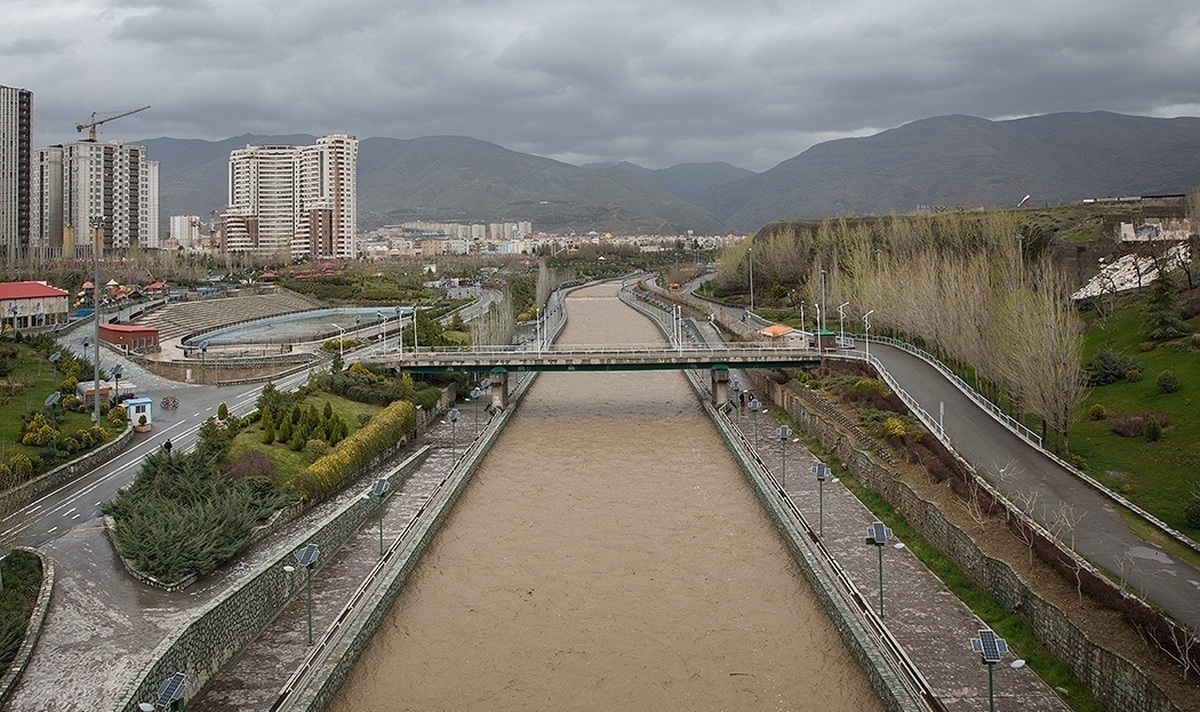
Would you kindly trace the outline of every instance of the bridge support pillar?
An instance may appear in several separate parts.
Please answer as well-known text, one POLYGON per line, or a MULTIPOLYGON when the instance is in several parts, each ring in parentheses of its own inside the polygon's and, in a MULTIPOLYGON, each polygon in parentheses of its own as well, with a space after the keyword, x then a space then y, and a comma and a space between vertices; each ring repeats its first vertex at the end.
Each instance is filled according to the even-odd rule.
POLYGON ((508 397, 508 373, 505 369, 497 367, 490 372, 490 399, 493 410, 501 410, 507 407, 508 397))
POLYGON ((723 364, 718 364, 711 367, 711 388, 712 402, 713 406, 719 408, 729 401, 729 388, 730 372, 728 367, 723 364))

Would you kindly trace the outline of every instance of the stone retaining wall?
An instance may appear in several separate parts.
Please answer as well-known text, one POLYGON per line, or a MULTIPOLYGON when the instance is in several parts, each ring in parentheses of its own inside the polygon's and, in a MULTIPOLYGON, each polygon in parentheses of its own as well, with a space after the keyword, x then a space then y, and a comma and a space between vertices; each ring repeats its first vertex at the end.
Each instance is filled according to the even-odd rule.
POLYGON ((406 584, 427 548, 448 516, 459 496, 463 492, 531 384, 537 379, 535 375, 524 380, 513 393, 510 406, 493 417, 479 439, 463 457, 446 484, 433 498, 426 509, 429 514, 417 521, 413 534, 393 566, 382 574, 377 586, 370 591, 362 609, 367 612, 350 618, 344 626, 346 633, 338 638, 306 687, 295 694, 295 703, 283 709, 307 712, 322 712, 337 693, 406 584))
MULTIPOLYGON (((1011 614, 1029 625, 1038 641, 1052 654, 1068 663, 1073 672, 1108 709, 1153 712, 1176 712, 1180 709, 1135 664, 1091 639, 1064 611, 1040 595, 1008 564, 985 553, 968 533, 947 519, 935 503, 925 500, 902 479, 898 472, 881 465, 812 405, 812 400, 752 372, 747 374, 755 383, 755 387, 785 409, 798 424, 839 459, 861 483, 882 495, 898 511, 935 547, 955 563, 975 585, 986 591, 1011 614)), ((1022 520, 1017 525, 1035 541, 1034 550, 1047 561, 1062 566, 1065 559, 1071 560, 1076 572, 1086 577, 1092 586, 1107 584, 1118 598, 1132 598, 1118 591, 1094 569, 1068 551, 1064 553, 1053 536, 1031 520, 1009 508, 1010 519, 1022 520)), ((1003 498, 989 493, 986 497, 1003 502, 1003 498)), ((984 482, 980 489, 991 490, 984 482)))
MULTIPOLYGON (((180 669, 188 673, 188 692, 200 690, 222 666, 236 655, 264 629, 294 596, 305 589, 305 576, 297 572, 286 572, 283 567, 293 563, 293 552, 306 543, 316 543, 325 554, 319 564, 327 560, 376 512, 377 502, 372 499, 357 497, 318 524, 275 559, 263 564, 241 584, 226 591, 201 609, 196 617, 161 643, 149 656, 150 661, 120 694, 115 709, 124 712, 136 712, 138 702, 153 698, 159 683, 180 669)), ((392 469, 387 476, 395 491, 429 454, 430 446, 425 446, 392 469)))
POLYGON ((113 440, 79 458, 70 461, 18 486, 0 493, 0 513, 6 515, 31 502, 44 493, 91 470, 114 457, 126 447, 134 432, 131 425, 127 425, 124 431, 113 440))
POLYGON ((27 626, 24 639, 14 659, 0 681, 0 708, 2 708, 15 688, 32 655, 39 638, 51 599, 55 578, 55 574, 52 560, 39 550, 25 547, 18 547, 17 550, 35 554, 41 560, 42 580, 38 596, 27 626))
MULTIPOLYGON (((876 694, 889 712, 897 712, 926 709, 913 698, 880 651, 876 640, 866 629, 852 608, 843 597, 820 562, 804 542, 805 534, 796 525, 750 455, 745 450, 740 439, 733 435, 711 405, 705 401, 706 409, 738 463, 761 504, 784 539, 793 557, 826 613, 837 629, 847 648, 863 670, 876 694)), ((697 388, 698 395, 703 399, 707 395, 697 388)))

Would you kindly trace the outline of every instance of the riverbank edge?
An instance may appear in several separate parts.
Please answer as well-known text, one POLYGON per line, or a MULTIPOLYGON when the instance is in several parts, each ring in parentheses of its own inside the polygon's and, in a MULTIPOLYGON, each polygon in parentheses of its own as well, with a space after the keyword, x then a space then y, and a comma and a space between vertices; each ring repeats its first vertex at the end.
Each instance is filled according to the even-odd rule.
POLYGON ((510 405, 493 418, 459 463, 443 488, 434 495, 427 508, 428 514, 418 519, 401 556, 397 557, 393 566, 382 573, 379 581, 363 603, 367 614, 354 616, 345 625, 345 634, 339 637, 337 644, 329 651, 308 685, 296 694, 295 702, 286 709, 307 712, 322 712, 334 698, 390 610, 458 500, 536 379, 536 373, 524 379, 512 393, 510 405))
MULTIPOLYGON (((283 566, 294 563, 294 551, 304 544, 315 543, 330 556, 375 513, 377 504, 373 500, 356 497, 328 516, 279 554, 261 565, 239 585, 231 588, 203 607, 192 620, 165 639, 147 656, 150 662, 129 682, 118 696, 114 709, 121 712, 135 712, 139 702, 154 698, 159 684, 178 670, 188 670, 188 689, 199 690, 229 660, 242 650, 284 607, 293 597, 304 590, 304 577, 287 572, 283 566), (257 621, 255 626, 245 625, 250 621, 257 621)), ((385 475, 395 490, 424 461, 432 449, 426 445, 404 459, 385 475)))

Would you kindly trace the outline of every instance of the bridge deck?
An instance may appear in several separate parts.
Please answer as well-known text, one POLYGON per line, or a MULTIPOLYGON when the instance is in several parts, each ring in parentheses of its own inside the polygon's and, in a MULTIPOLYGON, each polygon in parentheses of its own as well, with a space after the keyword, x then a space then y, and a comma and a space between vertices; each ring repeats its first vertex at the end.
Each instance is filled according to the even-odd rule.
POLYGON ((487 372, 500 368, 509 371, 610 371, 675 370, 721 366, 742 366, 758 368, 810 368, 819 364, 821 357, 836 353, 774 346, 745 344, 721 348, 695 347, 671 348, 660 345, 644 346, 603 346, 569 347, 539 352, 527 349, 482 347, 476 350, 448 351, 420 351, 389 354, 371 359, 375 363, 393 366, 410 372, 443 372, 454 371, 487 372))

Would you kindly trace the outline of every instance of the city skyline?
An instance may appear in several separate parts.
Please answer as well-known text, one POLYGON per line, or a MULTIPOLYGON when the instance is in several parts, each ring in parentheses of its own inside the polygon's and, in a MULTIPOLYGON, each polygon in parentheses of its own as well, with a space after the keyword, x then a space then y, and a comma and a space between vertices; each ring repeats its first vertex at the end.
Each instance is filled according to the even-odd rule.
POLYGON ((245 134, 333 133, 400 138, 460 134, 571 163, 629 160, 649 168, 718 160, 761 171, 824 140, 873 133, 929 116, 959 114, 999 119, 1056 112, 1104 110, 1146 116, 1200 115, 1200 93, 1189 70, 1200 62, 1200 10, 1192 3, 1167 1, 1153 7, 1058 3, 953 3, 930 0, 900 5, 859 0, 825 8, 770 0, 748 6, 701 1, 668 8, 625 0, 604 5, 508 0, 485 3, 310 3, 275 18, 270 8, 218 0, 194 5, 162 1, 88 3, 17 0, 0 60, 9 70, 0 83, 34 91, 34 145, 68 142, 93 111, 105 115, 150 105, 151 109, 102 127, 100 137, 134 142, 162 136, 213 140, 245 134))

